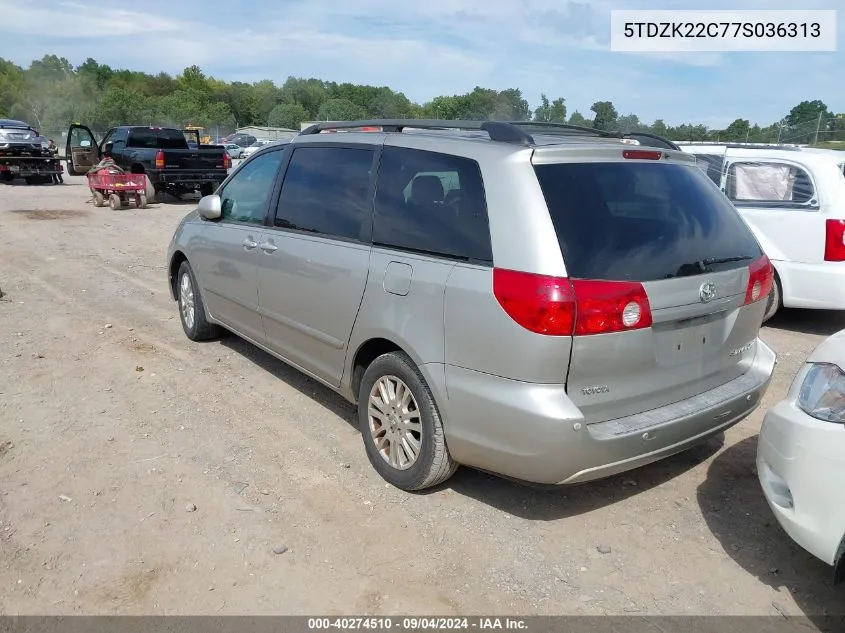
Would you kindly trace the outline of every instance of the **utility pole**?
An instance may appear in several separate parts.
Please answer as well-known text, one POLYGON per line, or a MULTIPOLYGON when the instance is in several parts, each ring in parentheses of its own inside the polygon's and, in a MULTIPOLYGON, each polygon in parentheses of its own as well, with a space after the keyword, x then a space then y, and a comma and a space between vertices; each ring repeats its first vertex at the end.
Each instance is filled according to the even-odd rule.
POLYGON ((818 136, 822 118, 823 113, 820 112, 818 120, 815 135, 814 145, 818 143, 818 136))

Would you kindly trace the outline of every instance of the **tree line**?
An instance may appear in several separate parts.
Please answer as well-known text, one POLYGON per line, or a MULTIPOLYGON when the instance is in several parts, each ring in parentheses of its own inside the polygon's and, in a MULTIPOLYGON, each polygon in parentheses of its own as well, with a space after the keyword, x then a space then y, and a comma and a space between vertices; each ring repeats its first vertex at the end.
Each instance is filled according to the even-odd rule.
POLYGON ((651 132, 674 140, 711 141, 813 143, 817 141, 845 141, 845 113, 835 114, 820 100, 802 101, 780 120, 763 126, 746 119, 736 119, 723 131, 692 123, 671 126, 660 119, 650 122, 641 121, 636 114, 621 114, 611 101, 596 101, 587 112, 569 112, 564 97, 548 98, 545 94, 533 109, 517 87, 499 91, 477 86, 467 94, 438 96, 423 104, 414 103, 403 94, 388 87, 323 81, 319 79, 290 77, 280 86, 267 79, 253 83, 223 81, 206 75, 198 66, 189 66, 176 76, 162 72, 155 75, 126 69, 114 69, 91 58, 77 66, 57 55, 47 55, 24 68, 0 57, 0 118, 20 119, 51 133, 61 132, 72 122, 83 122, 100 132, 119 124, 195 125, 229 131, 249 125, 298 129, 302 121, 377 118, 407 118, 489 120, 529 120, 566 123, 606 130, 651 132))

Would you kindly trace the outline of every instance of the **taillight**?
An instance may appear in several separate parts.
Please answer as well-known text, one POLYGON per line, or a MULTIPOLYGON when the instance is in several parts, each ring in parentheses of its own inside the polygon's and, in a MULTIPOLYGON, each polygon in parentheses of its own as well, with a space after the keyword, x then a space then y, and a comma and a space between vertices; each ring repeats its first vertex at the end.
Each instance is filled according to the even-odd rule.
POLYGON ((165 155, 163 150, 158 150, 155 156, 155 169, 165 169, 165 155))
POLYGON ((229 151, 224 151, 223 158, 223 168, 228 170, 231 166, 231 157, 228 152, 229 151))
POLYGON ((656 160, 660 160, 663 154, 659 151, 641 150, 624 150, 622 153, 624 159, 635 159, 656 160))
POLYGON ((572 279, 540 275, 494 268, 493 277, 494 295, 507 314, 517 323, 528 330, 539 334, 565 336, 579 336, 608 333, 647 328, 652 325, 652 315, 647 295, 642 284, 635 282, 597 281, 572 279))
POLYGON ((749 279, 746 292, 745 303, 746 305, 760 300, 768 296, 771 291, 774 280, 774 269, 770 261, 766 255, 764 255, 749 266, 749 279))
POLYGON ((575 317, 575 299, 569 279, 494 268, 493 275, 493 288, 495 297, 508 315, 517 323, 529 331, 545 335, 572 336, 575 317))
POLYGON ((637 282, 577 280, 573 278, 572 283, 577 302, 575 335, 601 334, 652 327, 652 315, 647 295, 642 284, 637 282))
POLYGON ((845 220, 829 220, 826 221, 826 229, 825 252, 824 260, 831 262, 840 262, 845 261, 845 220))

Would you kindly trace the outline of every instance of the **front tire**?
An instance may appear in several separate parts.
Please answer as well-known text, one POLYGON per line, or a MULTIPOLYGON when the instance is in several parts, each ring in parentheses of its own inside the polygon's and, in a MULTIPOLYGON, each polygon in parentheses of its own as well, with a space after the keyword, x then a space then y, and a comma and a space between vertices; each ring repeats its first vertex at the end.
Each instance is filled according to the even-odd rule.
POLYGON ((435 486, 449 479, 459 467, 452 459, 446 444, 441 418, 432 394, 423 377, 411 359, 403 352, 392 352, 379 357, 372 362, 363 375, 358 399, 359 426, 370 463, 383 479, 394 486, 406 491, 416 491, 435 486))
POLYGON ((196 279, 191 267, 187 261, 183 261, 177 274, 177 292, 180 320, 186 336, 193 341, 200 341, 209 340, 220 336, 221 328, 215 324, 210 323, 207 319, 202 299, 196 279))

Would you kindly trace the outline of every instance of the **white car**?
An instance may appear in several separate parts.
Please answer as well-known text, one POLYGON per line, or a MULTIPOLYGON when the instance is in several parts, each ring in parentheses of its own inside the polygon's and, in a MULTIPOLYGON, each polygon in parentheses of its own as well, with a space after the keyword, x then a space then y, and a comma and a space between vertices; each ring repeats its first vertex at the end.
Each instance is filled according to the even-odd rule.
POLYGON ((758 476, 768 503, 780 524, 793 540, 816 557, 834 567, 834 577, 837 582, 845 579, 845 506, 842 502, 845 488, 845 329, 828 338, 815 349, 797 375, 785 399, 770 410, 765 416, 758 442, 757 464, 758 476))
POLYGON ((268 140, 263 140, 259 139, 252 144, 242 150, 241 158, 248 158, 252 154, 269 144, 271 142, 268 140))
POLYGON ((776 282, 770 295, 765 318, 770 319, 780 307, 845 310, 845 152, 781 146, 708 145, 679 143, 683 151, 694 154, 699 165, 731 200, 745 221, 751 228, 775 268, 776 282))

